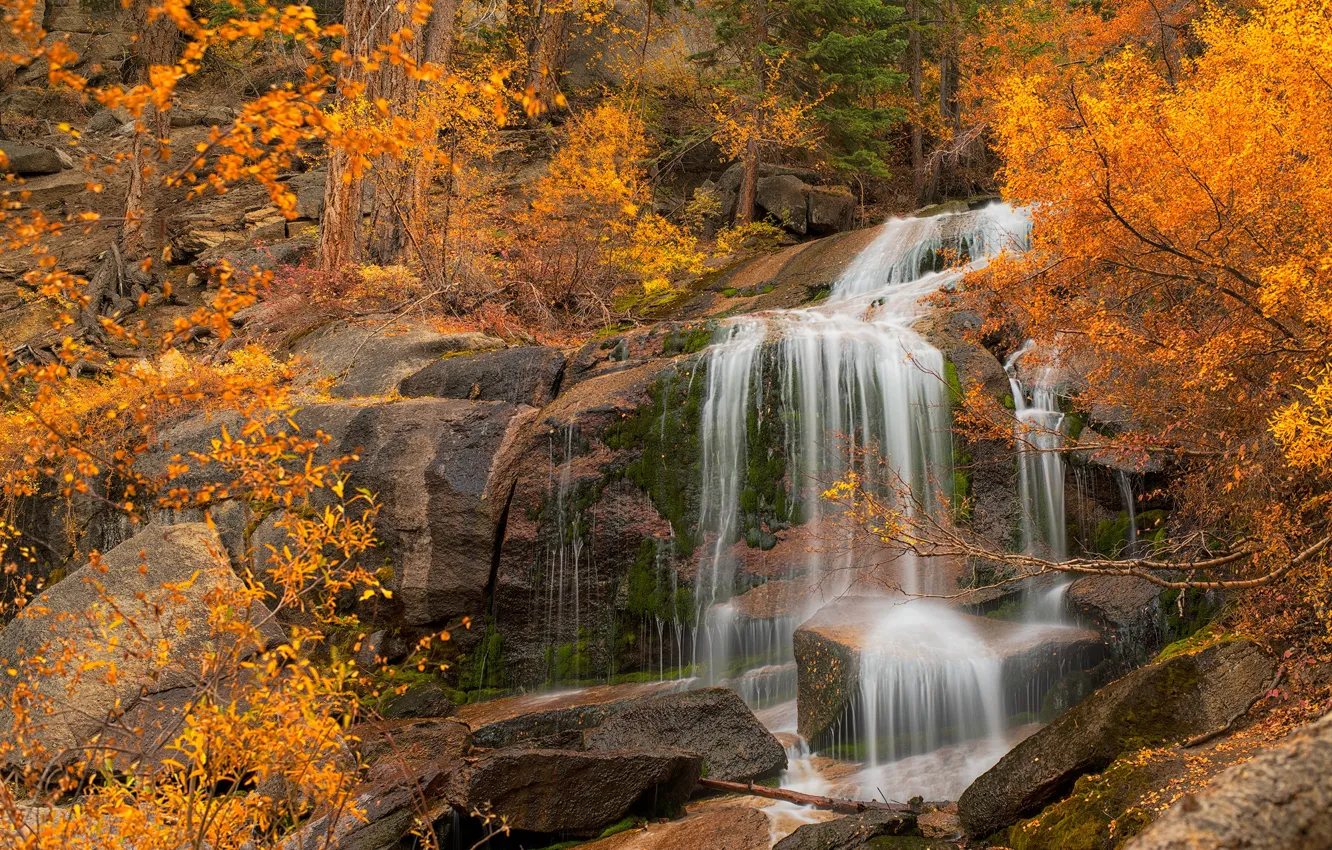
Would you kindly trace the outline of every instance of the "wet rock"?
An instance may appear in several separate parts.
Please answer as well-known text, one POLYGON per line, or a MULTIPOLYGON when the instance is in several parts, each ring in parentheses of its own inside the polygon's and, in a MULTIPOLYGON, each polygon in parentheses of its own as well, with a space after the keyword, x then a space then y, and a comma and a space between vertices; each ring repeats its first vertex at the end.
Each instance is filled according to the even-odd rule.
MULTIPOLYGON (((869 650, 891 654, 897 647, 876 645, 873 636, 885 613, 883 599, 849 597, 841 599, 833 612, 826 609, 800 626, 794 634, 793 645, 799 675, 798 686, 799 734, 811 741, 833 724, 859 693, 861 652, 869 650)), ((1089 669, 1101 660, 1105 649, 1099 636, 1093 631, 1059 626, 1039 627, 953 612, 956 622, 1002 657, 1001 677, 1006 692, 1022 693, 1031 704, 1022 706, 1023 710, 1039 709, 1045 692, 1071 670, 1089 669)), ((909 653, 903 660, 916 660, 919 656, 909 653)), ((902 651, 914 654, 918 650, 909 648, 902 651)))
POLYGON ((559 349, 544 347, 517 347, 467 355, 457 354, 437 360, 401 382, 400 391, 406 397, 426 396, 520 403, 540 407, 550 402, 556 394, 565 365, 565 357, 559 349))
POLYGON ((13 141, 0 141, 0 150, 4 153, 6 160, 5 170, 11 173, 21 175, 44 175, 57 173, 70 167, 56 152, 50 149, 13 141))
POLYGON ((1159 820, 1127 845, 1127 850, 1212 850, 1216 848, 1245 848, 1249 850, 1319 850, 1332 846, 1332 714, 1293 733, 1277 747, 1262 753, 1216 777, 1205 790, 1177 801, 1159 820))
MULTIPOLYGON (((228 565, 222 544, 214 531, 201 522, 169 526, 154 523, 103 556, 100 570, 85 565, 45 591, 0 632, 0 665, 22 669, 22 659, 68 646, 94 663, 114 661, 117 675, 112 682, 97 674, 37 675, 31 685, 39 699, 35 723, 28 729, 49 754, 80 746, 102 732, 109 719, 144 709, 150 714, 170 711, 189 696, 200 672, 195 665, 205 653, 226 651, 209 632, 207 596, 220 590, 240 591, 244 586, 228 565), (114 636, 120 644, 108 648, 108 636, 114 636), (184 582, 197 572, 197 579, 184 582)), ((7 705, 16 683, 12 677, 0 677, 0 704, 7 705)), ((282 639, 280 630, 270 623, 261 630, 265 645, 282 639)), ((9 710, 0 710, 0 734, 8 735, 15 720, 9 710)), ((262 623, 272 616, 257 602, 250 615, 262 623)), ((236 648, 242 655, 260 650, 262 646, 236 648)), ((142 742, 124 741, 130 747, 142 742)))
POLYGON ((1119 755, 1148 746, 1159 746, 1220 728, 1261 693, 1271 679, 1274 663, 1260 647, 1248 641, 1228 641, 1137 670, 1105 687, 1014 748, 969 787, 958 801, 961 821, 970 836, 986 836, 1036 812, 1064 795, 1080 775, 1101 771, 1119 755))
POLYGON ((445 355, 461 352, 472 352, 501 347, 502 341, 478 333, 442 334, 420 323, 403 320, 386 325, 383 321, 363 325, 342 321, 331 323, 301 338, 292 349, 292 354, 305 360, 313 368, 309 380, 330 382, 327 392, 337 398, 384 395, 396 391, 402 381, 445 355))
POLYGON ((871 840, 882 837, 916 835, 916 817, 911 814, 894 814, 883 812, 868 812, 863 814, 801 826, 774 846, 774 850, 860 850, 869 846, 871 840))
POLYGON ((460 805, 469 810, 486 802, 512 829, 543 833, 593 834, 631 813, 650 815, 673 814, 687 801, 697 785, 703 760, 696 755, 663 748, 597 752, 538 749, 502 750, 479 758, 468 772, 460 805))
POLYGON ((462 706, 454 718, 468 727, 476 746, 491 748, 520 746, 531 747, 582 747, 583 731, 599 726, 606 718, 644 698, 655 696, 680 687, 678 682, 656 682, 643 684, 601 685, 560 693, 537 693, 504 698, 462 706))
POLYGON ((587 745, 591 750, 615 750, 641 746, 675 748, 701 755, 708 777, 725 781, 746 781, 773 777, 787 767, 785 750, 757 720, 738 694, 728 688, 709 688, 640 699, 614 714, 585 736, 587 745))
POLYGON ((704 850, 768 850, 771 846, 769 817, 760 809, 748 805, 710 806, 704 805, 698 813, 691 810, 685 818, 659 823, 650 823, 586 845, 582 850, 704 850))
POLYGON ((391 697, 381 712, 385 718, 393 719, 446 717, 454 712, 456 707, 449 693, 435 683, 427 683, 408 689, 405 693, 391 697))
POLYGON ((1162 589, 1144 580, 1130 576, 1089 576, 1073 582, 1066 591, 1066 605, 1069 611, 1107 634, 1112 646, 1120 656, 1130 660, 1144 660, 1156 654, 1164 641, 1165 623, 1159 599, 1162 589))

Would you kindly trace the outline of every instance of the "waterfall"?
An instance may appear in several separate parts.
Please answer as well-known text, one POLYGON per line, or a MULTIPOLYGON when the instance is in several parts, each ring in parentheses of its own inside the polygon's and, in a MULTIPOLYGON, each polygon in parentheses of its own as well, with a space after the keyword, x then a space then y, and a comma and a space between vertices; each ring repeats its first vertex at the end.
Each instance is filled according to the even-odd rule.
POLYGON ((865 760, 871 768, 911 755, 935 751, 946 744, 983 738, 1001 742, 1005 725, 1002 661, 960 613, 941 605, 915 603, 898 606, 882 619, 871 636, 870 645, 877 647, 862 653, 860 675, 861 722, 865 733, 865 760))
POLYGON ((1018 451, 1019 495, 1024 551, 1060 561, 1068 557, 1065 509, 1065 484, 1064 461, 1061 450, 1064 444, 1064 414, 1060 411, 1057 389, 1058 368, 1053 364, 1044 367, 1028 391, 1017 371, 1018 361, 1033 349, 1029 342, 1010 356, 1005 364, 1015 407, 1015 435, 1018 451))
MULTIPOLYGON (((849 533, 834 524, 820 493, 851 470, 885 493, 897 488, 910 490, 911 498, 900 510, 943 510, 951 500, 951 413, 943 355, 912 328, 924 310, 919 301, 1006 248, 1024 248, 1029 226, 1026 214, 994 203, 977 211, 888 221, 852 261, 821 302, 801 309, 779 310, 731 319, 719 329, 707 354, 705 399, 700 422, 702 457, 699 523, 700 554, 694 589, 698 612, 692 659, 713 684, 737 672, 735 666, 781 666, 791 662, 791 636, 796 626, 826 601, 862 581, 849 533), (746 619, 729 602, 745 589, 736 569, 746 550, 772 548, 786 529, 806 542, 787 558, 787 577, 800 580, 805 591, 803 607, 762 623, 746 619), (949 258, 970 261, 967 267, 948 267, 949 258)), ((907 593, 940 590, 927 571, 904 559, 886 579, 907 593)))
POLYGON ((1128 522, 1126 546, 1123 553, 1125 557, 1132 557, 1137 553, 1138 545, 1138 534, 1136 508, 1136 502, 1131 478, 1127 472, 1119 470, 1117 476, 1121 497, 1127 516, 1128 522))

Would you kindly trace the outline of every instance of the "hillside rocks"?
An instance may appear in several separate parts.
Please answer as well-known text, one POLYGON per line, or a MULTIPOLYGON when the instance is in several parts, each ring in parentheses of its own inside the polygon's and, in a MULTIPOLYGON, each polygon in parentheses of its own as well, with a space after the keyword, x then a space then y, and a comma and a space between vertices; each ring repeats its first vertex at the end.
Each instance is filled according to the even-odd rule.
POLYGON ((519 403, 540 407, 552 401, 557 393, 565 365, 565 355, 558 349, 546 347, 518 347, 460 356, 450 356, 436 361, 401 381, 400 392, 407 397, 425 396, 519 403))
MULTIPOLYGON (((755 199, 759 217, 770 215, 789 231, 800 236, 824 236, 851 229, 854 225, 856 201, 847 189, 840 185, 823 185, 823 177, 813 170, 763 163, 760 167, 755 199)), ((738 162, 723 173, 715 187, 722 201, 722 219, 728 219, 734 215, 744 168, 738 162)))
POLYGON ((0 141, 0 149, 6 157, 5 170, 10 173, 22 176, 54 174, 71 167, 58 153, 50 149, 12 141, 0 141))
POLYGON ((686 802, 696 787, 702 765, 701 756, 664 748, 601 752, 531 749, 502 750, 482 757, 471 767, 463 784, 462 807, 469 809, 488 803, 513 829, 543 833, 562 832, 592 834, 632 812, 650 815, 672 813, 686 802))
MULTIPOLYGON (((477 352, 503 348, 503 341, 478 333, 443 334, 417 322, 385 320, 377 323, 360 324, 333 322, 302 337, 292 346, 291 353, 305 361, 313 370, 309 380, 328 383, 327 392, 335 398, 382 396, 397 391, 403 380, 436 363, 442 357, 463 352, 477 352)), ((413 393, 467 399, 467 394, 445 396, 441 393, 413 393)))
POLYGON ((664 746, 702 755, 707 777, 726 781, 744 781, 771 778, 787 767, 786 751, 757 720, 736 692, 727 688, 710 688, 641 699, 610 717, 598 728, 586 734, 587 747, 594 750, 614 750, 637 746, 664 746))
MULTIPOLYGON (((209 651, 225 650, 209 632, 207 598, 217 590, 240 590, 244 586, 226 562, 222 542, 206 524, 194 523, 170 526, 150 524, 132 538, 104 554, 99 570, 85 565, 45 591, 0 632, 0 666, 22 670, 24 661, 43 654, 50 657, 68 646, 92 663, 114 662, 116 674, 112 679, 97 672, 41 674, 33 677, 32 686, 39 699, 29 733, 51 755, 82 746, 102 731, 109 720, 132 714, 141 728, 157 717, 183 709, 198 682, 197 660, 209 651)), ((268 611, 256 603, 249 616, 262 627, 265 644, 282 638, 268 611)), ((123 742, 148 758, 163 741, 147 734, 140 740, 123 742)), ((16 680, 0 676, 0 704, 6 704, 16 680)), ((0 709, 0 734, 10 735, 15 717, 0 709)), ((236 647, 242 657, 263 647, 236 647)))
POLYGON ((1127 845, 1127 850, 1213 850, 1217 848, 1256 850, 1319 850, 1332 846, 1332 714, 1293 733, 1281 745, 1231 769, 1214 779, 1205 790, 1177 802, 1154 824, 1127 845))
POLYGON ((1180 656, 1134 671, 1096 693, 1017 746, 966 790, 959 800, 959 815, 968 834, 977 837, 989 835, 1040 809, 1062 796, 1079 776, 1101 770, 1122 754, 1147 746, 1158 746, 1222 727, 1261 693, 1271 679, 1274 663, 1259 646, 1245 640, 1216 644, 1195 654, 1180 656))

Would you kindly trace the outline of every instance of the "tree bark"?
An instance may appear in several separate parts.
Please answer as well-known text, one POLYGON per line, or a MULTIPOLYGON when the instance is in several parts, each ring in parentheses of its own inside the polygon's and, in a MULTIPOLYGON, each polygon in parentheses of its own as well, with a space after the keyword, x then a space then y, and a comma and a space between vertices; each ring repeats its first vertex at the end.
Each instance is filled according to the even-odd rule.
MULTIPOLYGON (((136 130, 132 145, 131 169, 119 242, 120 248, 126 258, 132 262, 146 255, 160 256, 163 246, 160 236, 150 244, 145 244, 145 234, 161 230, 157 225, 155 214, 160 206, 151 177, 155 169, 152 161, 164 159, 170 126, 167 117, 152 103, 146 105, 136 124, 136 130), (146 137, 152 134, 152 144, 146 137)), ((149 11, 156 5, 150 0, 136 0, 127 9, 128 25, 131 30, 140 34, 133 47, 138 71, 138 83, 149 83, 151 67, 172 65, 176 62, 179 43, 179 31, 171 19, 162 14, 149 21, 149 11)))
POLYGON ((567 58, 569 35, 569 12, 563 9, 551 10, 549 2, 541 2, 527 47, 528 71, 528 90, 545 112, 553 111, 557 106, 561 80, 567 58))
POLYGON ((752 139, 747 143, 744 159, 744 167, 742 179, 739 190, 735 220, 737 224, 749 224, 755 219, 756 195, 760 164, 760 151, 757 139, 752 139))
MULTIPOLYGON (((321 222, 318 252, 318 269, 325 273, 335 273, 360 258, 362 177, 351 155, 344 149, 334 146, 329 152, 324 191, 324 208, 321 222)), ((355 59, 367 54, 371 25, 369 0, 346 0, 343 21, 346 32, 344 43, 353 60, 339 70, 339 89, 360 81, 362 67, 355 59)))
MULTIPOLYGON (((918 112, 922 107, 921 99, 923 54, 920 28, 920 0, 910 0, 908 7, 908 73, 909 95, 918 112)), ((917 203, 924 206, 925 185, 924 130, 918 118, 911 125, 911 159, 913 175, 913 188, 917 203)))
POLYGON ((911 813, 917 810, 906 804, 856 800, 813 795, 785 789, 771 788, 750 783, 742 783, 702 778, 697 782, 700 786, 711 790, 743 794, 794 803, 846 814, 859 814, 868 811, 879 811, 897 813, 911 813))

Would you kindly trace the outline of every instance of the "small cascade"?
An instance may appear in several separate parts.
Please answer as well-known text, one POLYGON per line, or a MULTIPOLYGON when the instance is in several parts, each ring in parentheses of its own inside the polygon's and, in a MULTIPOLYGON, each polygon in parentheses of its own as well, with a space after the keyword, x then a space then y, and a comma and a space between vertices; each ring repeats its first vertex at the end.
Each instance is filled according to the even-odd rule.
POLYGON ((1122 503, 1127 514, 1128 524, 1126 545, 1123 553, 1123 557, 1132 557, 1136 555, 1138 550, 1138 535, 1136 501, 1131 477, 1127 472, 1119 470, 1117 476, 1122 503))
POLYGON ((912 755, 934 751, 947 744, 978 739, 1002 740, 1005 723, 1002 661, 960 613, 945 606, 918 603, 896 606, 873 631, 869 645, 875 648, 862 651, 860 673, 860 722, 865 733, 863 759, 871 768, 912 755))
POLYGON ((1018 375, 1017 362, 1033 349, 1030 342, 1011 355, 1005 364, 1015 407, 1015 436, 1018 448, 1019 502, 1022 513, 1023 550, 1042 555, 1056 561, 1065 560, 1068 555, 1065 504, 1065 466, 1061 450, 1064 445, 1064 413, 1060 410, 1057 388, 1058 370, 1053 364, 1044 367, 1031 388, 1026 387, 1018 375))

